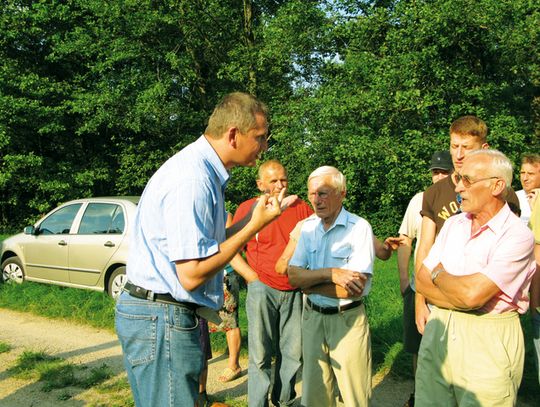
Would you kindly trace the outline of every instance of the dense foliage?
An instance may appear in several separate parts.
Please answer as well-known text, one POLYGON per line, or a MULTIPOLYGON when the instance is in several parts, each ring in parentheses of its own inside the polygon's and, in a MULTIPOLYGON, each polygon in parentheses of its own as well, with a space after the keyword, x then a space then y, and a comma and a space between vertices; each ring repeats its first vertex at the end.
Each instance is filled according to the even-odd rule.
MULTIPOLYGON (((434 149, 447 148, 449 122, 463 114, 476 114, 486 120, 490 128, 490 143, 509 155, 518 167, 521 153, 540 150, 540 4, 530 0, 445 0, 389 1, 338 0, 326 1, 280 0, 107 0, 5 0, 0 11, 0 229, 12 229, 30 222, 59 203, 72 198, 95 195, 140 194, 149 176, 165 159, 200 135, 213 105, 225 93, 235 90, 251 91, 269 104, 272 112, 271 147, 266 157, 279 158, 289 167, 292 191, 303 193, 308 173, 321 164, 338 166, 348 177, 348 207, 371 221, 378 234, 395 233, 409 198, 428 184, 427 162, 434 149)), ((253 169, 236 169, 227 194, 231 207, 255 193, 253 169)))

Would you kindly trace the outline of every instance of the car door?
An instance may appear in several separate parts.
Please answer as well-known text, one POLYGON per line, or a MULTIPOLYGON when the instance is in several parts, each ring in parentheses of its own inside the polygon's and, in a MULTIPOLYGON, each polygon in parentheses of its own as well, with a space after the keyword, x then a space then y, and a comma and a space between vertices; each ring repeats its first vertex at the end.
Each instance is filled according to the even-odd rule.
POLYGON ((85 209, 76 234, 71 235, 69 254, 69 271, 71 284, 94 287, 98 282, 101 274, 104 273, 110 259, 118 249, 124 236, 125 224, 123 207, 115 203, 100 203, 89 203, 85 209))
POLYGON ((81 203, 75 203, 61 207, 46 217, 38 224, 35 235, 31 237, 24 247, 26 279, 47 282, 56 282, 69 283, 68 266, 68 254, 70 239, 69 234, 75 218, 82 205, 81 203))

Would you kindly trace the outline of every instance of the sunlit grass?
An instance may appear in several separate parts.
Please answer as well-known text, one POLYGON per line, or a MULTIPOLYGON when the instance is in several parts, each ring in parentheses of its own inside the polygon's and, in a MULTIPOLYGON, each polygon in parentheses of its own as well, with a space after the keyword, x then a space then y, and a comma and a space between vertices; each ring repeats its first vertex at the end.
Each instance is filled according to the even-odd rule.
MULTIPOLYGON (((134 407, 134 402, 131 393, 130 386, 126 376, 112 379, 104 382, 94 387, 97 392, 108 397, 108 406, 113 407, 134 407)), ((92 406, 95 404, 89 404, 92 406)))
MULTIPOLYGON (((112 370, 106 363, 98 367, 89 369, 86 365, 78 365, 68 362, 64 359, 50 355, 43 351, 37 351, 25 350, 17 359, 15 365, 9 368, 8 372, 17 378, 29 380, 35 380, 43 383, 41 390, 45 392, 49 392, 54 389, 61 389, 73 386, 87 389, 99 385, 109 379, 112 375, 112 370)), ((66 397, 69 393, 64 392, 60 397, 66 397)))
POLYGON ((0 353, 5 353, 9 352, 12 348, 13 347, 9 344, 4 342, 0 342, 0 353))
POLYGON ((114 301, 103 293, 86 290, 74 289, 51 285, 28 282, 21 284, 10 283, 1 285, 0 294, 0 306, 8 309, 32 313, 46 317, 64 319, 97 327, 114 330, 114 301))

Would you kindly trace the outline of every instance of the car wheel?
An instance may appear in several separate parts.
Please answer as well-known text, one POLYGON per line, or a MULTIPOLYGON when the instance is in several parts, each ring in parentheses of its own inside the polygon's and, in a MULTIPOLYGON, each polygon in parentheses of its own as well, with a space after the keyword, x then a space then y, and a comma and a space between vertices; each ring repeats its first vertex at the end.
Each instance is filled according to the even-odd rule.
POLYGON ((115 300, 120 294, 127 280, 126 271, 125 265, 121 267, 119 267, 113 271, 109 278, 108 285, 108 294, 115 300))
POLYGON ((20 259, 16 256, 5 259, 1 266, 2 270, 2 281, 5 282, 12 281, 19 284, 24 281, 24 270, 20 259))

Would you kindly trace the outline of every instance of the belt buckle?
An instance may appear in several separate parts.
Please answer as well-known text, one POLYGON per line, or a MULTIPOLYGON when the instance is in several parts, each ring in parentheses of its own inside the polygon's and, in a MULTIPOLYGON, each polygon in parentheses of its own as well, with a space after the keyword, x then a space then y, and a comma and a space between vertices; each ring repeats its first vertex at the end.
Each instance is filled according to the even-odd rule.
POLYGON ((143 299, 154 301, 154 295, 153 291, 145 289, 139 286, 133 285, 129 288, 129 293, 134 296, 143 299))

